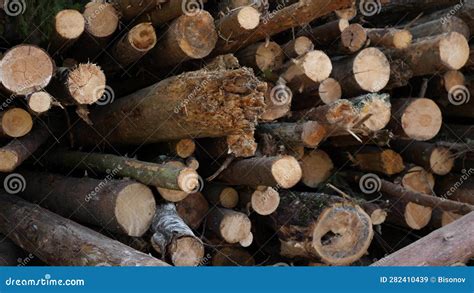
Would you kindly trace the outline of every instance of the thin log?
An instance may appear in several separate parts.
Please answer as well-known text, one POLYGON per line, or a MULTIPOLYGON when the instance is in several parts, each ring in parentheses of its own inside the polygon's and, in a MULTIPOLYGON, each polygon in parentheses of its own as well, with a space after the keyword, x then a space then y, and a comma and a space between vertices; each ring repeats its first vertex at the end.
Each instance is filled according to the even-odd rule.
POLYGON ((283 64, 285 57, 281 48, 277 43, 273 42, 258 42, 247 47, 237 52, 235 55, 239 60, 239 63, 244 66, 250 67, 257 71, 266 72, 271 72, 276 70, 280 68, 283 64))
POLYGON ((234 244, 247 239, 247 238, 251 233, 251 223, 249 218, 245 214, 228 209, 214 207, 210 212, 207 217, 207 225, 210 230, 218 234, 222 239, 228 243, 234 244))
POLYGON ((32 94, 27 97, 28 101, 28 106, 31 111, 36 115, 39 115, 45 113, 49 110, 51 109, 54 100, 52 96, 48 93, 45 91, 39 91, 32 94))
POLYGON ((222 207, 231 209, 236 207, 239 201, 239 194, 236 189, 222 184, 214 183, 209 183, 211 184, 206 184, 202 192, 202 193, 206 198, 210 204, 214 205, 218 205, 222 207))
POLYGON ((356 167, 360 169, 361 171, 381 173, 390 176, 402 172, 405 168, 403 160, 400 154, 390 149, 384 149, 373 146, 366 146, 362 147, 352 147, 341 149, 339 153, 343 156, 338 158, 341 163, 349 161, 356 167))
POLYGON ((151 229, 153 235, 151 238, 151 242, 154 249, 175 266, 198 266, 204 256, 204 246, 201 240, 195 236, 191 230, 178 215, 175 205, 171 203, 165 203, 157 206, 151 229))
POLYGON ((408 47, 412 42, 413 37, 411 32, 408 30, 392 28, 379 28, 375 29, 367 29, 367 34, 372 46, 391 48, 403 49, 408 47))
POLYGON ((0 223, 0 231, 8 236, 19 246, 27 251, 31 251, 43 261, 51 266, 167 266, 166 263, 148 255, 137 251, 127 246, 65 218, 59 216, 47 210, 8 194, 1 194, 0 199, 0 213, 3 219, 0 223))
POLYGON ((250 213, 251 209, 260 215, 265 216, 272 214, 278 207, 280 202, 280 197, 278 191, 271 187, 259 186, 254 189, 252 188, 247 188, 239 192, 240 198, 240 205, 246 210, 250 213))
POLYGON ((230 13, 225 15, 217 21, 216 26, 220 37, 225 39, 229 41, 232 41, 234 37, 246 32, 254 30, 258 26, 260 22, 260 12, 255 8, 251 6, 243 6, 231 11, 230 13))
POLYGON ((312 121, 306 121, 308 122, 293 123, 289 123, 283 122, 267 124, 260 124, 257 130, 259 134, 266 133, 285 144, 289 144, 294 145, 301 144, 309 148, 316 148, 323 140, 326 136, 326 128, 318 122, 312 121))
POLYGON ((20 193, 21 197, 31 202, 36 203, 64 217, 72 219, 82 223, 103 227, 112 232, 140 238, 148 230, 155 212, 155 202, 152 191, 144 185, 130 180, 113 180, 114 173, 109 173, 104 180, 85 178, 74 178, 48 173, 22 171, 18 172, 24 177, 27 183, 24 191, 20 193))
POLYGON ((176 203, 176 207, 178 215, 180 216, 187 225, 193 229, 198 229, 208 213, 209 209, 209 205, 205 197, 199 192, 189 194, 186 198, 176 203))
POLYGON ((299 35, 304 35, 308 37, 313 41, 317 48, 324 47, 328 47, 333 44, 337 42, 341 37, 342 32, 349 26, 349 22, 345 19, 337 19, 339 20, 332 21, 316 27, 314 27, 309 30, 302 30, 299 35))
POLYGON ((290 59, 292 58, 296 58, 305 54, 313 50, 314 50, 314 45, 312 41, 308 38, 304 36, 300 36, 288 42, 281 46, 284 54, 286 58, 290 59))
POLYGON ((364 210, 370 217, 373 225, 380 225, 384 223, 387 217, 387 211, 379 206, 379 205, 369 202, 364 202, 360 204, 362 205, 361 206, 364 210))

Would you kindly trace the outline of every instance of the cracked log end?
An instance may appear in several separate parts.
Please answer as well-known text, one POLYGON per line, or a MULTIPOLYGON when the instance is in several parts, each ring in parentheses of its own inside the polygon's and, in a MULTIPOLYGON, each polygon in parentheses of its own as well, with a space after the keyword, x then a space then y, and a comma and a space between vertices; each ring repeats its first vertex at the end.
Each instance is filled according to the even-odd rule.
POLYGON ((29 45, 19 45, 7 51, 3 57, 0 64, 0 74, 2 78, 2 84, 7 90, 16 95, 27 95, 46 87, 50 82, 55 70, 55 66, 54 62, 44 50, 35 46, 29 45))
POLYGON ((81 36, 85 29, 85 20, 83 16, 79 11, 71 9, 67 9, 59 12, 55 17, 55 24, 54 24, 56 32, 62 39, 67 40, 75 40, 81 36))
POLYGON ((8 110, 1 114, 1 132, 9 137, 18 138, 16 137, 21 137, 27 134, 31 131, 33 125, 33 121, 31 115, 26 111, 20 108, 13 108, 8 110))
POLYGON ((115 215, 118 223, 129 236, 136 237, 141 237, 149 228, 154 215, 155 214, 156 206, 155 200, 152 191, 146 186, 139 183, 129 185, 120 191, 116 198, 115 215))
POLYGON ((176 35, 179 46, 184 53, 189 57, 193 59, 198 59, 203 58, 210 54, 214 48, 217 41, 217 35, 213 17, 207 11, 202 11, 197 15, 193 16, 183 15, 176 20, 176 35))
POLYGON ((336 80, 332 78, 328 78, 321 82, 318 88, 318 93, 321 100, 324 104, 330 104, 338 100, 342 97, 342 89, 339 82, 336 80))
POLYGON ((98 65, 90 63, 80 64, 69 73, 66 83, 70 95, 77 104, 92 104, 98 101, 105 93, 106 81, 105 75, 98 65))
POLYGON ((377 92, 383 89, 387 84, 390 78, 390 65, 388 60, 384 54, 378 48, 367 48, 358 53, 353 63, 353 70, 355 79, 362 90, 370 92, 377 92))
POLYGON ((367 40, 367 34, 365 29, 359 24, 351 24, 343 30, 341 34, 341 41, 344 48, 353 53, 359 51, 365 44, 367 40))
POLYGON ((385 128, 390 121, 391 117, 391 106, 390 99, 389 95, 369 94, 363 98, 359 102, 358 107, 361 119, 364 119, 367 115, 371 115, 363 124, 368 130, 373 131, 377 131, 385 128))
POLYGON ((101 3, 89 2, 86 6, 83 15, 86 22, 86 31, 92 36, 98 38, 105 38, 110 36, 117 30, 119 23, 119 18, 118 14, 116 10, 112 4, 105 3, 101 3))

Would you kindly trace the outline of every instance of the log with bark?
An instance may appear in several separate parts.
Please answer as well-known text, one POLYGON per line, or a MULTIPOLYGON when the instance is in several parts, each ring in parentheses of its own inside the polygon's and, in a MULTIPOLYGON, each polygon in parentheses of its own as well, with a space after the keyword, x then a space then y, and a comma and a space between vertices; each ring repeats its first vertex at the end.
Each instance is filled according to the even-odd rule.
POLYGON ((208 228, 228 243, 233 244, 237 243, 244 242, 251 236, 251 222, 249 218, 244 214, 233 210, 223 208, 213 207, 207 216, 206 223, 208 228))
POLYGON ((188 195, 187 197, 180 201, 176 203, 176 207, 178 215, 180 216, 187 225, 193 229, 197 229, 205 219, 208 213, 209 209, 209 205, 205 197, 200 192, 196 192, 188 195))
POLYGON ((155 212, 155 202, 152 191, 144 185, 131 180, 114 180, 114 173, 109 173, 104 180, 88 178, 76 178, 48 173, 24 171, 18 172, 24 177, 27 183, 24 191, 18 195, 31 202, 36 203, 64 217, 73 219, 78 222, 103 227, 113 232, 135 237, 140 237, 148 230, 155 212))
POLYGON ((96 232, 65 218, 59 216, 47 210, 8 194, 0 194, 0 213, 3 219, 0 223, 0 232, 6 234, 20 247, 31 252, 47 264, 55 266, 167 266, 166 263, 146 254, 137 251, 119 242, 106 237, 96 232))
POLYGON ((205 185, 202 193, 211 205, 218 205, 225 208, 231 209, 236 207, 239 201, 239 194, 236 189, 232 187, 217 183, 211 183, 205 185))
POLYGON ((171 203, 167 203, 158 205, 153 220, 151 231, 153 235, 151 238, 151 242, 155 250, 168 260, 175 266, 197 266, 201 261, 204 256, 204 247, 202 241, 194 235, 194 234, 191 230, 178 215, 175 205, 171 203))
POLYGON ((256 72, 271 72, 279 69, 283 64, 285 57, 282 49, 277 43, 273 42, 259 42, 249 46, 238 51, 235 55, 238 58, 241 65, 253 68, 256 72))
POLYGON ((280 198, 278 191, 271 187, 259 186, 255 188, 245 188, 239 191, 240 204, 243 208, 249 212, 252 210, 260 215, 264 216, 272 214, 279 206, 280 198))
POLYGON ((54 55, 65 51, 75 43, 85 31, 86 21, 83 15, 79 11, 70 9, 62 10, 55 15, 54 22, 54 29, 49 50, 54 55))
POLYGON ((377 28, 379 29, 367 29, 367 35, 372 45, 377 47, 381 47, 402 49, 406 48, 411 44, 413 37, 412 33, 409 30, 392 28, 381 28, 383 29, 377 28))

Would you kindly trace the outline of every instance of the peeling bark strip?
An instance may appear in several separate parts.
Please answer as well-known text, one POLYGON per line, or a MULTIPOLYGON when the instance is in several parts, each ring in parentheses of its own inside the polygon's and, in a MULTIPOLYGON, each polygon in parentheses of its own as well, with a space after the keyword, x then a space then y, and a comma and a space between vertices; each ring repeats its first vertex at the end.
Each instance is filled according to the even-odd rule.
POLYGON ((155 250, 161 254, 165 258, 169 259, 174 266, 198 266, 204 256, 204 248, 203 244, 199 238, 197 238, 191 230, 178 215, 174 204, 170 203, 165 203, 167 204, 158 205, 156 209, 156 213, 152 224, 151 231, 153 234, 151 242, 155 250))
POLYGON ((43 261, 49 265, 56 266, 167 266, 168 264, 148 255, 135 250, 119 242, 106 237, 96 232, 65 218, 59 216, 47 210, 8 194, 0 194, 0 214, 3 219, 0 223, 0 232, 7 235, 19 246, 27 251, 31 251, 43 261))
POLYGON ((152 191, 145 185, 129 180, 118 180, 106 179, 102 180, 89 178, 76 178, 46 173, 19 171, 27 182, 25 190, 19 196, 31 202, 36 203, 62 216, 84 223, 102 227, 112 232, 140 238, 148 229, 155 212, 155 202, 152 191))
POLYGON ((285 257, 303 257, 312 260, 321 260, 327 264, 338 265, 348 265, 357 260, 365 254, 372 240, 373 234, 371 218, 358 206, 344 200, 340 197, 314 193, 282 191, 280 204, 276 212, 271 215, 272 224, 277 231, 281 243, 280 252, 285 257))
POLYGON ((234 52, 249 45, 294 27, 306 25, 315 19, 330 13, 335 10, 350 7, 352 3, 351 0, 325 0, 313 1, 303 0, 296 3, 272 12, 262 20, 259 26, 254 30, 241 35, 240 37, 233 42, 228 42, 223 39, 219 39, 215 49, 212 55, 217 55, 225 53, 234 52))
POLYGON ((37 150, 42 144, 46 142, 50 134, 47 128, 41 125, 37 125, 30 133, 23 137, 15 139, 10 142, 5 146, 0 148, 0 172, 12 172, 19 166, 37 150))
POLYGON ((0 73, 2 85, 6 90, 15 95, 28 95, 44 88, 50 83, 55 71, 55 63, 47 53, 41 48, 31 45, 19 45, 8 50, 3 56, 0 62, 0 73))
POLYGON ((437 230, 415 242, 376 262, 371 266, 449 266, 458 263, 465 263, 474 256, 474 211, 457 220, 437 230))
POLYGON ((180 190, 186 192, 191 192, 199 186, 197 173, 193 170, 185 167, 178 167, 161 164, 150 163, 136 160, 124 157, 106 154, 90 153, 71 151, 54 151, 44 156, 42 160, 45 164, 62 168, 67 170, 78 168, 104 174, 108 172, 115 171, 117 176, 132 178, 147 185, 176 190, 180 190))
POLYGON ((258 80, 250 70, 246 68, 231 70, 221 70, 209 71, 204 69, 169 78, 121 99, 106 107, 92 111, 90 117, 94 125, 92 130, 86 125, 80 126, 76 132, 78 141, 90 145, 95 145, 104 138, 112 144, 137 144, 158 142, 186 138, 219 137, 236 135, 247 136, 253 140, 253 131, 257 122, 257 117, 262 113, 264 106, 264 94, 266 90, 266 84, 258 80), (97 132, 101 133, 103 138, 92 134, 97 132))

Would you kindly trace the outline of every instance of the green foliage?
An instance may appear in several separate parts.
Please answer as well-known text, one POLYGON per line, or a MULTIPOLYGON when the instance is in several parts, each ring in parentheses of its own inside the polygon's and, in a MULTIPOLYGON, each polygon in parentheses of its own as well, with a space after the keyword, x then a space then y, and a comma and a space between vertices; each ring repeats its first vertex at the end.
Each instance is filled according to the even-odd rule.
POLYGON ((46 43, 49 39, 53 30, 53 21, 56 14, 63 9, 71 9, 82 10, 83 4, 74 3, 78 1, 70 0, 25 0, 26 8, 23 14, 15 17, 18 29, 18 32, 22 38, 27 38, 33 31, 37 30, 41 31, 41 41, 46 43))

